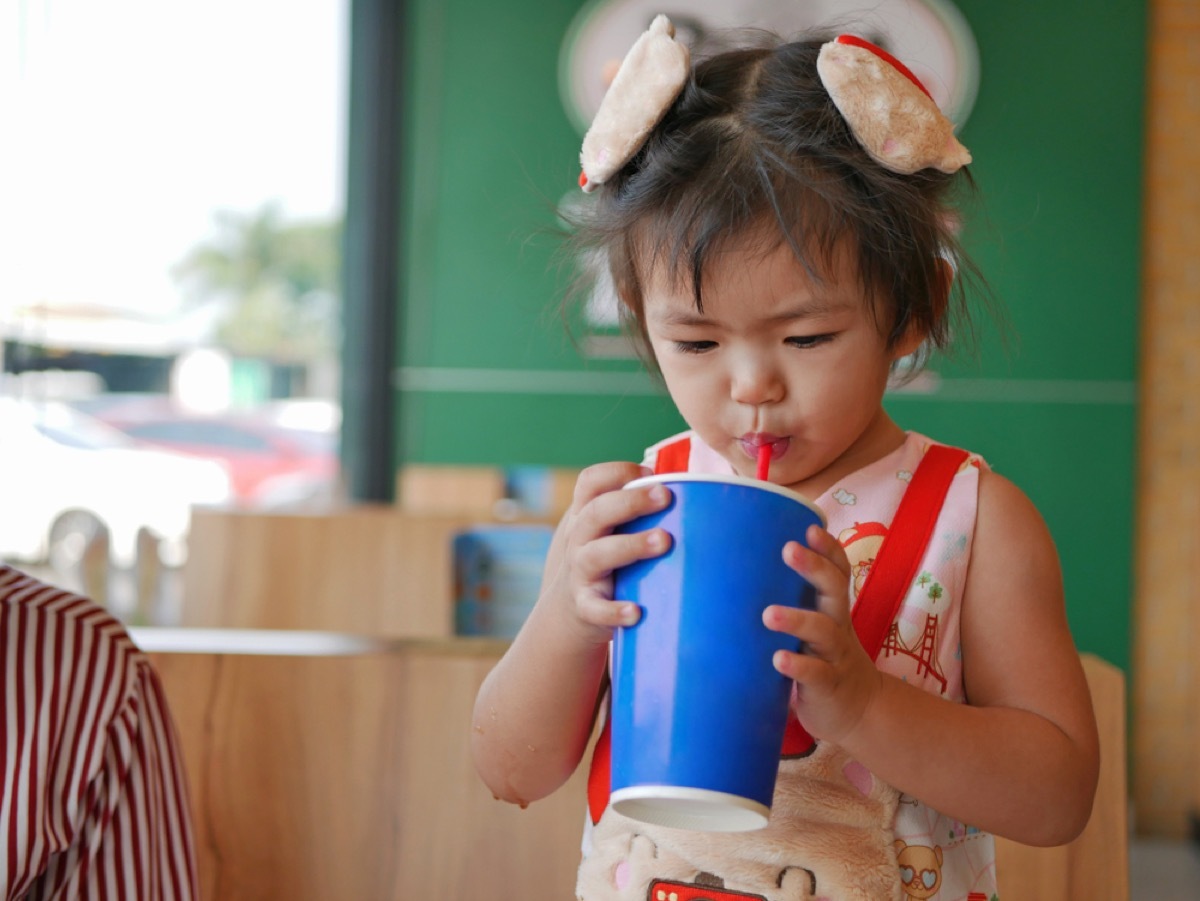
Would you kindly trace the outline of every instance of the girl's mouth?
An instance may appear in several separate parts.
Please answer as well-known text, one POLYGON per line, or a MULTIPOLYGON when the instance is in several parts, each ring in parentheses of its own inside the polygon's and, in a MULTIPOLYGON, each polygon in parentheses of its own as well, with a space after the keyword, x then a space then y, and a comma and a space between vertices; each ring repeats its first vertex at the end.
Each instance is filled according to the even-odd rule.
POLYGON ((785 455, 790 445, 790 438, 777 436, 767 433, 746 433, 739 440, 745 454, 752 460, 757 460, 761 446, 767 445, 771 446, 771 460, 775 461, 785 455))

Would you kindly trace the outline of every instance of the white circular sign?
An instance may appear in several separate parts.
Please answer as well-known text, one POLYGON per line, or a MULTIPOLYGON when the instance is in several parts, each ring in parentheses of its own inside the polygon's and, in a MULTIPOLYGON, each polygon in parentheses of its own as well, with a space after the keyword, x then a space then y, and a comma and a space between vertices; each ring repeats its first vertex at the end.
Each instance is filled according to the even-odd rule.
POLYGON ((977 92, 979 76, 978 48, 971 29, 959 10, 948 0, 690 0, 673 10, 669 0, 593 0, 577 14, 564 39, 559 60, 559 85, 567 115, 582 134, 596 114, 614 67, 657 14, 665 13, 676 27, 676 38, 695 48, 726 30, 750 27, 766 29, 786 37, 814 29, 838 33, 853 33, 881 46, 904 63, 921 80, 945 114, 960 128, 968 117, 977 92))

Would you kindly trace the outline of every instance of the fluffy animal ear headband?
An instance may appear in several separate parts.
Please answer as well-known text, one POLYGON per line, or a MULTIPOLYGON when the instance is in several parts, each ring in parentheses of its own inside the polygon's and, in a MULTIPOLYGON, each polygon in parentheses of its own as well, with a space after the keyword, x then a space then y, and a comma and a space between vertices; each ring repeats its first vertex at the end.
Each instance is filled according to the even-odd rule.
POLYGON ((690 55, 686 46, 674 40, 674 28, 666 16, 659 14, 626 55, 606 92, 582 146, 580 185, 586 193, 604 183, 635 155, 683 89, 690 71, 690 55))
MULTIPOLYGON (((917 78, 904 65, 876 45, 852 35, 842 35, 822 47, 816 64, 820 79, 857 140, 874 160, 891 171, 907 175, 929 167, 951 174, 972 160, 968 150, 955 138, 952 125, 917 78)), ((665 15, 658 15, 630 49, 607 91, 582 145, 580 185, 586 193, 606 182, 637 153, 684 88, 691 68, 688 48, 674 40, 674 28, 665 15)))
POLYGON ((857 140, 872 158, 887 169, 903 174, 911 174, 926 168, 934 168, 950 175, 971 161, 970 153, 955 137, 952 124, 938 107, 924 86, 909 69, 881 48, 854 35, 842 35, 822 47, 818 57, 817 70, 823 84, 857 140))

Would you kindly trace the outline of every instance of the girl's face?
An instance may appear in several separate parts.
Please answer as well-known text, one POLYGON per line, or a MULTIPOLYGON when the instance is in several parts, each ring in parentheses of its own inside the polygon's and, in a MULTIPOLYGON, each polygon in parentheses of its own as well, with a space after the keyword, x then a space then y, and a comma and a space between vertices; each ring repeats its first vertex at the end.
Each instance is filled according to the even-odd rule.
POLYGON ((816 498, 843 476, 885 455, 903 442, 903 434, 882 409, 882 400, 893 361, 917 349, 923 336, 910 335, 890 350, 857 281, 852 254, 839 253, 823 283, 811 279, 785 242, 765 253, 748 246, 713 256, 704 278, 703 313, 697 312, 690 284, 674 285, 660 266, 651 272, 643 293, 646 330, 669 391, 682 416, 704 441, 729 461, 738 474, 754 477, 760 445, 771 445, 770 480, 816 498))

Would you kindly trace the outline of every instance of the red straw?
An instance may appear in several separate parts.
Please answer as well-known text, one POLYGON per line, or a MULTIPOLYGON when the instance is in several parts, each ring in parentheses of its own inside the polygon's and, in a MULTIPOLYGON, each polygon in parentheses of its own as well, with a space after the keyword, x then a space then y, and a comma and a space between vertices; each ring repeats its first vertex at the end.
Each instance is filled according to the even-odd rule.
POLYGON ((765 443, 759 446, 757 460, 757 470, 756 475, 759 480, 767 480, 768 478, 772 447, 772 443, 765 443))

